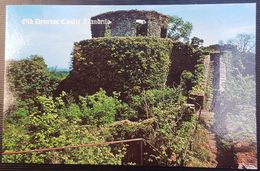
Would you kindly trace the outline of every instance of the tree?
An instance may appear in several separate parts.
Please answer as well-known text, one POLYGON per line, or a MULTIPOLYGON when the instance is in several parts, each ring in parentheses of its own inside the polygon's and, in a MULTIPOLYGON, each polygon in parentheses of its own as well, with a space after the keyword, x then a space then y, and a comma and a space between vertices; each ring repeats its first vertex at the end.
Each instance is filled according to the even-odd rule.
MULTIPOLYGON (((232 58, 232 62, 235 68, 238 68, 239 72, 245 76, 248 74, 248 75, 255 76, 255 39, 254 35, 246 34, 241 34, 243 33, 239 34, 234 38, 227 41, 227 45, 224 46, 229 47, 227 46, 231 47, 230 49, 235 57, 236 58, 232 58)), ((227 50, 227 48, 224 48, 224 50, 227 50)))
POLYGON ((193 27, 191 22, 185 22, 181 17, 175 16, 170 16, 169 19, 168 36, 170 38, 174 40, 181 40, 185 42, 187 42, 189 41, 189 37, 191 33, 193 27))
POLYGON ((16 96, 17 97, 24 100, 30 99, 34 100, 36 96, 43 95, 50 95, 52 91, 56 84, 54 80, 49 78, 49 74, 47 66, 44 61, 43 57, 36 55, 31 55, 31 56, 25 59, 19 60, 14 60, 9 63, 7 71, 7 76, 8 82, 10 89, 16 96))
POLYGON ((226 43, 236 46, 239 52, 245 53, 250 52, 254 52, 255 44, 255 36, 248 34, 244 34, 240 33, 242 34, 238 34, 235 39, 231 39, 226 43))
POLYGON ((205 41, 197 37, 193 37, 191 40, 191 45, 193 48, 197 48, 200 47, 203 43, 205 41))
POLYGON ((237 69, 244 76, 248 75, 256 77, 255 76, 255 39, 253 35, 245 34, 240 33, 236 37, 225 42, 221 40, 217 45, 213 45, 209 46, 211 48, 218 51, 231 51, 233 56, 236 56, 232 58, 231 57, 231 62, 233 65, 233 67, 237 69))

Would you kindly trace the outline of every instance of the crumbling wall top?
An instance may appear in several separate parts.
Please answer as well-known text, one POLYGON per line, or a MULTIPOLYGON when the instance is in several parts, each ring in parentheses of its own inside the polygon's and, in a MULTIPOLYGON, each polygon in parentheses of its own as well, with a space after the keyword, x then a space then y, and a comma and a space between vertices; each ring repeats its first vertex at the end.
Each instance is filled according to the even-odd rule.
POLYGON ((128 19, 133 18, 131 19, 152 20, 157 20, 159 21, 168 23, 169 17, 163 14, 159 13, 155 11, 151 11, 137 10, 120 10, 116 11, 112 11, 100 14, 92 17, 91 19, 93 20, 100 19, 117 20, 128 18, 128 19))
POLYGON ((115 11, 108 12, 91 17, 91 25, 92 37, 121 36, 152 36, 165 38, 166 37, 169 18, 168 16, 161 14, 155 11, 128 10, 121 10, 115 11))

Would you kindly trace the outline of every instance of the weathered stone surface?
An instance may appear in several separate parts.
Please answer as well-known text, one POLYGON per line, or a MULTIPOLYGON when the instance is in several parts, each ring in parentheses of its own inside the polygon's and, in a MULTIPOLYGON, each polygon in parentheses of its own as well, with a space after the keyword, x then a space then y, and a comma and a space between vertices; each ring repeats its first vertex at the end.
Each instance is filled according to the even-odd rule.
POLYGON ((227 122, 227 115, 222 113, 221 111, 224 110, 220 107, 221 105, 221 101, 223 101, 222 96, 223 92, 225 91, 226 71, 226 64, 222 61, 224 60, 223 58, 225 55, 221 53, 213 53, 215 54, 211 54, 211 60, 212 60, 214 64, 213 81, 213 95, 212 110, 215 114, 215 118, 214 131, 219 135, 217 136, 225 137, 223 136, 227 134, 227 128, 226 130, 227 122))
POLYGON ((213 55, 214 57, 214 81, 213 86, 214 84, 214 89, 215 89, 220 92, 219 93, 224 91, 225 90, 226 74, 226 65, 223 61, 223 55, 219 54, 215 54, 213 55))
POLYGON ((126 11, 122 10, 120 11, 114 11, 105 13, 95 16, 91 18, 92 23, 91 26, 92 36, 93 38, 97 37, 116 36, 149 36, 162 37, 166 37, 165 31, 167 31, 169 17, 154 11, 146 11, 132 10, 126 11))

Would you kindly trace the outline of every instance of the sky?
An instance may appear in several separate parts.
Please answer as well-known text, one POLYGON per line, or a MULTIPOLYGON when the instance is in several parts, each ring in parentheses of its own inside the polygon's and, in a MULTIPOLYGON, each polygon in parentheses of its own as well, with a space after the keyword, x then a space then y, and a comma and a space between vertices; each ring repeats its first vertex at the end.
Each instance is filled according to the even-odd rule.
POLYGON ((181 17, 185 21, 192 22, 193 28, 191 37, 195 36, 204 40, 204 46, 217 43, 221 40, 226 41, 235 37, 238 33, 255 34, 256 26, 256 6, 253 2, 252 4, 230 4, 190 5, 131 5, 123 6, 115 5, 111 6, 107 5, 98 6, 90 5, 73 6, 57 5, 11 5, 7 6, 6 17, 6 40, 5 59, 22 59, 35 54, 43 56, 48 67, 54 67, 62 69, 67 69, 70 67, 71 55, 73 48, 73 44, 78 41, 91 38, 90 22, 90 18, 98 14, 110 11, 135 9, 140 10, 153 10, 168 15, 173 15, 181 17), (41 24, 37 23, 37 20, 54 20, 60 23, 48 24, 49 23, 41 24), (81 23, 67 23, 67 21, 76 21, 77 19, 81 23))

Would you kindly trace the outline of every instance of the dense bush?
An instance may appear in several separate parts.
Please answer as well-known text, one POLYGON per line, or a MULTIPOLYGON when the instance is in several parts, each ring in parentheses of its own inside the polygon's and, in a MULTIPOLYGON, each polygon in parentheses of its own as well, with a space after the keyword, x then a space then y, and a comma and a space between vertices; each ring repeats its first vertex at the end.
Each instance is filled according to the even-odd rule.
POLYGON ((205 58, 205 56, 201 56, 201 57, 197 62, 197 63, 194 67, 194 75, 192 79, 191 80, 192 85, 190 90, 189 93, 193 95, 203 95, 205 94, 205 90, 207 89, 206 85, 205 85, 207 81, 205 75, 207 71, 206 72, 206 67, 204 62, 205 58))
POLYGON ((139 122, 133 122, 128 120, 124 120, 118 121, 108 126, 109 130, 109 131, 112 136, 113 139, 118 140, 126 139, 137 138, 153 139, 154 137, 154 133, 156 126, 156 119, 154 118, 150 118, 139 122))
POLYGON ((131 110, 127 104, 122 102, 118 98, 118 96, 115 92, 113 96, 107 96, 105 91, 101 89, 101 90, 92 95, 84 97, 82 96, 79 97, 79 101, 77 103, 70 95, 63 92, 60 96, 55 98, 42 96, 39 96, 38 99, 39 102, 38 109, 40 112, 39 116, 46 111, 51 112, 51 115, 58 115, 62 116, 71 121, 81 125, 93 125, 98 126, 111 123, 119 119, 128 119, 135 116, 134 110, 131 110))
POLYGON ((14 103, 9 104, 8 109, 5 113, 6 119, 11 122, 20 124, 25 123, 28 118, 28 114, 33 112, 33 111, 37 110, 36 102, 38 96, 52 96, 53 92, 56 88, 61 80, 69 73, 64 71, 49 70, 46 65, 43 57, 36 55, 32 55, 27 58, 19 60, 14 60, 7 62, 7 86, 11 93, 14 97, 15 101, 14 103))
POLYGON ((186 101, 186 97, 182 95, 182 90, 179 88, 164 88, 162 89, 154 89, 143 91, 140 95, 132 96, 130 102, 130 106, 136 111, 138 111, 138 118, 141 119, 145 119, 156 116, 156 113, 152 110, 156 107, 162 106, 160 107, 171 105, 178 105, 182 104, 186 101))
POLYGON ((105 124, 112 123, 117 120, 133 118, 135 117, 135 112, 129 108, 127 104, 122 102, 118 99, 118 95, 116 93, 111 97, 107 96, 105 91, 104 90, 100 90, 100 91, 92 95, 85 97, 80 97, 80 108, 82 113, 81 116, 82 122, 83 124, 94 125, 100 125, 105 124))
POLYGON ((161 89, 147 90, 143 92, 139 95, 133 96, 131 101, 130 106, 138 112, 138 117, 140 120, 139 122, 121 121, 115 123, 110 126, 110 132, 114 139, 121 139, 122 137, 129 138, 144 138, 153 147, 151 148, 157 152, 156 156, 152 151, 148 151, 147 161, 145 162, 156 163, 160 165, 166 165, 170 166, 175 165, 181 165, 183 161, 182 160, 182 154, 185 150, 189 142, 190 136, 185 136, 191 134, 191 132, 194 128, 195 117, 193 115, 193 111, 184 105, 186 101, 186 97, 182 95, 182 90, 179 88, 174 89, 172 88, 161 89), (170 160, 170 159, 173 154, 178 155, 178 161, 170 160))
MULTIPOLYGON (((17 125, 11 124, 6 125, 4 129, 3 140, 3 151, 17 151, 34 149, 56 147, 61 147, 73 145, 88 144, 102 142, 106 141, 104 137, 97 135, 97 132, 92 132, 87 129, 67 120, 63 118, 57 119, 57 117, 49 115, 45 115, 32 120, 32 124, 36 124, 40 129, 32 131, 25 129, 27 127, 21 126, 17 127, 17 125), (44 128, 41 125, 45 123, 50 123, 50 125, 45 124, 44 128), (41 121, 38 123, 36 122, 41 121)), ((69 148, 64 150, 58 151, 53 151, 42 153, 21 154, 15 155, 4 155, 2 159, 4 163, 29 163, 68 164, 114 164, 120 165, 125 152, 122 146, 116 153, 112 152, 112 147, 106 146, 101 147, 91 147, 69 148)))
POLYGON ((165 84, 169 68, 170 59, 169 58, 172 42, 170 39, 166 39, 151 37, 115 37, 111 38, 99 38, 81 41, 75 44, 72 61, 72 70, 69 77, 59 86, 58 93, 62 90, 68 91, 72 91, 75 96, 95 93, 99 88, 103 88, 110 95, 114 91, 121 92, 121 97, 126 97, 132 94, 137 94, 146 89, 157 88, 163 87, 165 84))
POLYGON ((188 94, 190 92, 188 91, 192 89, 193 81, 194 76, 192 72, 184 70, 181 75, 180 78, 180 86, 183 88, 184 94, 188 94))
POLYGON ((56 82, 48 77, 49 73, 48 72, 47 66, 44 61, 43 57, 35 55, 33 55, 28 58, 17 61, 10 61, 8 65, 7 72, 7 77, 10 90, 13 93, 19 98, 24 100, 29 99, 35 99, 37 96, 42 95, 50 95, 52 94, 52 90, 57 86, 57 82, 56 82))
MULTIPOLYGON (((185 106, 186 101, 186 97, 182 95, 182 88, 171 88, 147 90, 138 95, 132 96, 130 106, 117 99, 118 95, 114 93, 114 97, 107 96, 103 90, 89 96, 83 97, 79 97, 78 103, 70 96, 66 92, 55 98, 42 96, 37 97, 38 101, 37 110, 29 114, 29 118, 20 125, 14 122, 6 124, 4 129, 10 131, 4 131, 4 151, 16 151, 32 149, 55 147, 80 144, 95 143, 104 141, 119 140, 131 138, 144 138, 151 146, 152 151, 146 151, 144 158, 147 164, 152 164, 174 166, 186 165, 188 159, 192 156, 192 152, 186 152, 189 144, 191 134, 194 128, 195 120, 192 110, 185 106), (135 122, 121 119, 129 119, 133 112, 139 121, 135 122), (176 160, 170 159, 174 154, 176 160), (187 153, 184 159, 183 152, 187 153)), ((16 155, 4 156, 3 162, 49 163, 107 164, 121 164, 125 152, 123 146, 117 146, 115 147, 97 147, 69 149, 53 152, 47 152, 42 154, 16 155)), ((131 150, 138 148, 132 146, 126 149, 131 150)))
POLYGON ((29 103, 25 101, 20 100, 16 100, 16 103, 14 105, 10 106, 9 105, 9 110, 5 112, 6 116, 5 119, 9 122, 14 124, 21 125, 22 125, 28 122, 29 118, 29 114, 32 110, 33 106, 28 105, 29 103))
MULTIPOLYGON (((75 145, 102 142, 106 141, 106 137, 98 134, 99 129, 98 128, 115 121, 117 115, 121 116, 118 109, 120 109, 122 105, 124 109, 127 104, 121 103, 114 97, 107 97, 104 91, 102 90, 91 96, 85 97, 80 97, 80 102, 77 104, 70 96, 63 92, 60 97, 55 98, 42 96, 37 96, 37 107, 38 109, 28 114, 27 111, 21 112, 19 108, 17 109, 19 113, 19 117, 13 117, 11 122, 5 124, 4 132, 3 151, 19 151, 23 150, 44 148, 59 147, 70 145, 75 145), (28 119, 23 122, 16 120, 21 118, 23 113, 26 113, 28 119)), ((4 162, 49 163, 67 163, 90 164, 121 164, 122 158, 124 155, 123 147, 120 147, 119 151, 113 153, 110 147, 81 147, 83 148, 69 149, 61 151, 57 151, 40 154, 29 154, 4 156, 3 160, 4 162)))
POLYGON ((50 78, 57 81, 58 82, 62 81, 63 80, 68 76, 69 72, 70 71, 62 70, 58 70, 55 68, 51 68, 47 70, 49 70, 49 78, 50 78))

